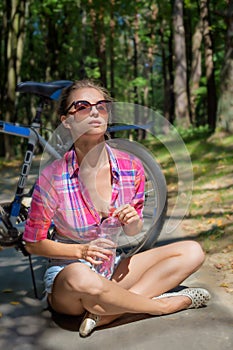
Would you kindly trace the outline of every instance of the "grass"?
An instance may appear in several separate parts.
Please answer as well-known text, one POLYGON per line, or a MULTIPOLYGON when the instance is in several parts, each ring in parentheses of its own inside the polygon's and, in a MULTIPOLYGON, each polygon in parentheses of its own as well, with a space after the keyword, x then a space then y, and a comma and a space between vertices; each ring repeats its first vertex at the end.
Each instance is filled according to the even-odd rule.
MULTIPOLYGON (((193 169, 193 173, 194 179, 193 184, 192 197, 186 217, 184 219, 184 226, 188 233, 197 237, 203 244, 206 251, 215 250, 222 240, 232 241, 233 223, 233 135, 218 132, 213 135, 202 131, 201 135, 194 137, 184 137, 184 143, 190 155, 193 169)), ((145 144, 155 156, 162 167, 167 181, 169 201, 172 203, 177 195, 178 184, 177 183, 178 175, 176 171, 175 163, 168 151, 160 141, 155 140, 147 140, 145 144)))

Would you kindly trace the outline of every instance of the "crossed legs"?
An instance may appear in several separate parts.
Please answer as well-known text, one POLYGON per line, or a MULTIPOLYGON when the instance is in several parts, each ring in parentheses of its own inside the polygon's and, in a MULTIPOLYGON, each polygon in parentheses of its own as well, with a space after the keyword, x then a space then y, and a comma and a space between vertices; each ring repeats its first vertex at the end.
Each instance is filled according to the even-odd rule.
POLYGON ((189 298, 184 296, 179 297, 154 300, 153 297, 165 292, 177 286, 200 267, 204 260, 204 254, 199 244, 193 241, 184 241, 152 249, 142 253, 133 256, 122 261, 115 272, 112 281, 108 281, 91 270, 85 265, 80 263, 75 263, 67 266, 58 274, 55 280, 52 293, 48 296, 52 307, 58 312, 74 315, 80 315, 86 310, 90 312, 101 316, 100 325, 108 323, 122 314, 127 313, 147 313, 153 315, 158 315, 172 313, 187 308, 191 302, 189 298))

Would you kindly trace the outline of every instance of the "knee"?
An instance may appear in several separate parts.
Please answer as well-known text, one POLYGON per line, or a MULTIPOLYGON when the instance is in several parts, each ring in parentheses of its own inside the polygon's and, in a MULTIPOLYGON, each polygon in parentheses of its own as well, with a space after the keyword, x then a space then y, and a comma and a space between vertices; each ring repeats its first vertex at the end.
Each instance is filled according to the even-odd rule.
POLYGON ((81 294, 87 294, 95 296, 96 295, 100 295, 103 291, 103 283, 100 277, 87 266, 82 264, 78 264, 78 265, 73 267, 69 274, 69 275, 66 280, 66 284, 69 291, 75 292, 81 294))
POLYGON ((198 269, 203 263, 205 259, 205 255, 203 250, 201 246, 198 242, 194 241, 186 241, 185 244, 185 250, 186 260, 193 268, 194 269, 198 269))

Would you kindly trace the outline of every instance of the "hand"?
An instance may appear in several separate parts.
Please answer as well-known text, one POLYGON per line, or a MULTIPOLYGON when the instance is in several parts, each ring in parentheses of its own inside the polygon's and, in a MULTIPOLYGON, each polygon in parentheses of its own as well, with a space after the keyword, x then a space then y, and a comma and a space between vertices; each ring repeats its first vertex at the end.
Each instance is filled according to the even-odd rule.
POLYGON ((113 251, 110 249, 116 248, 115 243, 110 240, 103 238, 99 238, 87 244, 82 245, 81 252, 81 259, 83 259, 89 262, 94 265, 98 265, 101 264, 103 260, 109 260, 109 255, 113 255, 113 251))
POLYGON ((140 218, 137 212, 134 207, 129 204, 126 204, 119 207, 114 211, 112 215, 113 217, 117 217, 120 222, 125 225, 125 224, 138 223, 140 220, 140 218))

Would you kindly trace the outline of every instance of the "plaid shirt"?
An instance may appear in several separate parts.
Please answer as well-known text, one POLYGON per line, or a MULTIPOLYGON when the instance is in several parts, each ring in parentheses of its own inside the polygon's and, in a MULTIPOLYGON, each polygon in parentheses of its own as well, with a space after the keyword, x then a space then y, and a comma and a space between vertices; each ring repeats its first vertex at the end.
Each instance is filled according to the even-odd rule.
MULTIPOLYGON (((81 243, 85 241, 96 238, 95 234, 101 222, 101 218, 97 210, 94 208, 87 190, 79 177, 79 167, 74 149, 65 154, 63 158, 55 161, 43 170, 36 184, 33 194, 32 202, 23 237, 24 240, 30 242, 36 242, 47 238, 47 232, 53 221, 60 238, 61 236, 70 240, 81 243)), ((116 208, 123 204, 129 203, 135 208, 142 219, 142 214, 144 199, 144 192, 145 178, 143 166, 137 158, 124 152, 113 149, 106 145, 109 156, 112 175, 112 189, 111 208, 116 208)))

